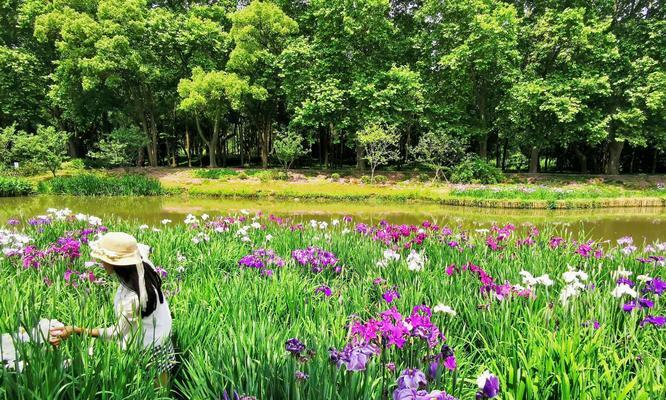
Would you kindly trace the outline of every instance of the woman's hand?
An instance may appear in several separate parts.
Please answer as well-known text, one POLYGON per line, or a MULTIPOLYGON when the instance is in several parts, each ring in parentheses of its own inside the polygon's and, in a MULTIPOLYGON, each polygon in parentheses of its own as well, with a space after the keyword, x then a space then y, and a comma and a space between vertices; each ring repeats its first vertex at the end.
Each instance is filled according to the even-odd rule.
POLYGON ((75 327, 71 326, 64 326, 66 327, 54 328, 50 329, 50 337, 49 342, 54 346, 58 347, 62 341, 70 337, 75 331, 75 327))

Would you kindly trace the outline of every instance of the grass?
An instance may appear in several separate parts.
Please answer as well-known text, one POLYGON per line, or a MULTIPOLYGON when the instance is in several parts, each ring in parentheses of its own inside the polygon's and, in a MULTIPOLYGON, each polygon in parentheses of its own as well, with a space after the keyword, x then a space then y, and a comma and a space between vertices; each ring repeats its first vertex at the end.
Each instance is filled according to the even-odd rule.
MULTIPOLYGON (((401 247, 407 237, 394 247, 403 257, 385 268, 376 265, 387 245, 355 232, 352 223, 292 231, 290 222, 283 225, 261 216, 259 229, 250 227, 251 218, 219 232, 204 224, 188 227, 180 222, 141 231, 136 223, 108 220, 109 229, 127 231, 154 248, 153 261, 169 272, 164 282, 174 319, 174 338, 182 363, 173 378, 171 392, 154 393, 151 370, 145 370, 138 352, 122 353, 115 345, 76 336, 58 350, 38 346, 25 348, 27 365, 23 373, 0 372, 0 398, 222 398, 224 392, 236 391, 262 399, 379 399, 391 396, 399 372, 405 368, 426 368, 424 357, 437 350, 408 343, 402 351, 394 348, 371 360, 366 371, 354 373, 335 368, 328 360, 328 347, 344 347, 350 314, 365 320, 392 306, 407 314, 414 305, 445 303, 457 311, 457 315, 434 314, 433 319, 455 352, 459 367, 453 372, 445 371, 435 380, 430 379, 428 389, 443 389, 461 399, 474 398, 476 377, 487 368, 501 379, 501 399, 661 399, 666 391, 664 374, 666 345, 663 328, 638 323, 647 314, 664 315, 663 300, 649 293, 655 308, 625 314, 620 307, 626 300, 610 296, 616 285, 613 273, 619 269, 633 271, 632 280, 641 274, 663 277, 663 267, 637 262, 644 249, 625 256, 617 245, 592 244, 604 250, 604 258, 586 258, 576 253, 577 245, 566 231, 547 229, 536 236, 534 245, 518 245, 528 230, 520 227, 497 252, 485 245, 487 233, 470 231, 468 244, 456 249, 445 244, 451 240, 466 243, 458 230, 445 238, 431 233, 417 249, 428 257, 421 272, 409 271, 405 259, 409 252, 401 247), (344 267, 342 274, 314 274, 290 261, 270 278, 261 277, 256 270, 238 268, 238 260, 256 248, 269 247, 288 261, 292 250, 313 244, 334 252, 344 267), (537 287, 532 298, 512 297, 501 300, 480 293, 478 278, 467 271, 448 276, 445 270, 451 263, 460 266, 470 262, 480 266, 499 282, 520 283, 523 268, 536 276, 547 272, 556 283, 551 287, 537 287), (566 307, 558 299, 565 284, 561 278, 568 265, 585 270, 594 289, 586 289, 566 307), (284 342, 295 336, 317 352, 308 363, 299 363, 284 351, 284 342), (372 281, 379 276, 386 280, 385 287, 397 286, 401 297, 389 306, 380 297, 381 291, 372 281), (565 246, 551 249, 548 238, 557 234, 566 238, 565 246), (332 288, 332 297, 314 294, 314 289, 324 283, 332 288), (308 380, 300 383, 293 378, 297 369, 310 375, 308 380), (237 230, 246 225, 249 242, 243 242, 237 230), (211 239, 197 244, 191 240, 204 232, 211 239), (396 363, 396 373, 383 368, 388 361, 396 363), (61 368, 64 359, 71 359, 71 368, 61 368), (594 319, 600 322, 599 330, 589 325, 594 319), (179 253, 188 259, 178 262, 179 253)), ((83 281, 75 288, 62 279, 66 269, 85 271, 88 249, 83 244, 81 257, 70 261, 55 257, 47 259, 41 268, 24 269, 17 258, 0 258, 0 284, 5 290, 0 299, 0 331, 9 333, 22 324, 29 326, 40 317, 53 317, 70 324, 93 327, 113 322, 111 300, 117 283, 109 280, 101 285, 83 281)), ((37 226, 20 225, 39 248, 46 248, 67 232, 76 232, 87 227, 85 222, 70 221, 37 226)))
POLYGON ((162 194, 163 190, 159 181, 155 179, 141 175, 131 175, 111 176, 95 174, 82 174, 78 175, 57 177, 49 180, 42 181, 39 186, 39 192, 47 194, 69 195, 86 196, 150 196, 162 194))
POLYGON ((13 197, 29 195, 33 193, 35 189, 31 183, 27 180, 22 178, 10 177, 6 177, 0 176, 0 197, 13 197))
POLYGON ((552 187, 532 185, 516 185, 512 184, 485 186, 479 185, 451 185, 407 182, 384 185, 378 185, 320 180, 288 181, 272 181, 268 182, 255 180, 233 181, 206 180, 197 182, 183 181, 174 182, 164 180, 165 188, 175 193, 184 193, 192 195, 235 198, 320 199, 354 201, 363 201, 371 198, 392 201, 403 201, 416 200, 450 205, 471 206, 495 208, 578 208, 662 206, 666 205, 666 190, 657 188, 647 190, 627 189, 621 187, 601 184, 579 184, 560 187, 552 187))

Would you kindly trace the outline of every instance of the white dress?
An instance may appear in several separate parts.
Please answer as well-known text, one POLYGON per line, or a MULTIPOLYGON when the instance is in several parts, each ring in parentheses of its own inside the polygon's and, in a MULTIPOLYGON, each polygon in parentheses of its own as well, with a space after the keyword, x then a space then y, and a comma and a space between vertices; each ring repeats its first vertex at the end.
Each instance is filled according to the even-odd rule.
POLYGON ((166 298, 160 304, 158 296, 156 308, 150 315, 142 318, 139 309, 139 298, 136 293, 122 285, 120 285, 114 298, 114 310, 117 321, 114 325, 104 328, 98 328, 100 337, 109 340, 117 340, 124 349, 129 344, 131 340, 140 340, 143 349, 147 349, 167 345, 171 346, 170 339, 172 323, 172 318, 166 298), (142 338, 133 339, 137 332, 141 332, 142 338))

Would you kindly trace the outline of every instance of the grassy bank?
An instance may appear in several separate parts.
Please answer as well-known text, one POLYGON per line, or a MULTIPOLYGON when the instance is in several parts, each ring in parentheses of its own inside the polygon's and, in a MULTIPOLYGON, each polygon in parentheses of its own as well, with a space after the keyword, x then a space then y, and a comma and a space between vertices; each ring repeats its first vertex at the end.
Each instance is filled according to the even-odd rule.
POLYGON ((91 173, 76 171, 63 171, 63 177, 52 179, 45 176, 33 178, 43 193, 79 195, 156 195, 160 194, 185 195, 219 198, 313 199, 335 201, 351 201, 382 200, 396 202, 416 201, 447 205, 492 208, 567 209, 620 207, 666 207, 665 176, 627 176, 604 179, 600 177, 511 175, 507 177, 506 183, 494 185, 457 185, 434 182, 422 173, 394 172, 383 174, 382 184, 367 184, 367 177, 355 171, 334 171, 302 170, 286 173, 280 170, 194 169, 144 168, 127 171, 120 170, 91 173))
POLYGON ((337 173, 312 175, 290 173, 287 180, 271 179, 269 171, 251 172, 227 172, 230 170, 203 170, 193 171, 185 170, 163 175, 159 178, 166 189, 173 193, 184 193, 189 195, 234 198, 315 199, 338 201, 362 201, 370 199, 378 199, 390 201, 418 201, 461 206, 497 208, 519 208, 552 209, 617 207, 660 207, 666 205, 666 191, 656 183, 609 184, 599 180, 565 182, 560 179, 551 185, 542 181, 538 184, 526 183, 509 183, 497 185, 454 185, 421 181, 420 176, 392 175, 385 184, 366 184, 359 177, 351 175, 344 177, 337 173))

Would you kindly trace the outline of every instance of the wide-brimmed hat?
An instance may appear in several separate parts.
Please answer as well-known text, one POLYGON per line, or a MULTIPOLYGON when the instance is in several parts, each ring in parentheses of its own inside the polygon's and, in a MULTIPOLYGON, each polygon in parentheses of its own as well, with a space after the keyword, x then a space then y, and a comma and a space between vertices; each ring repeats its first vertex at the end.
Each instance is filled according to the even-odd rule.
POLYGON ((120 232, 109 232, 96 241, 90 242, 91 251, 90 256, 117 267, 136 267, 138 279, 139 290, 138 294, 140 305, 142 310, 146 310, 147 300, 147 295, 144 276, 144 261, 146 261, 150 268, 153 268, 152 264, 148 259, 149 247, 138 243, 134 237, 126 233, 120 232))
POLYGON ((134 266, 143 262, 137 240, 132 236, 126 233, 120 232, 109 232, 96 241, 90 242, 91 251, 90 256, 94 258, 115 266, 134 266))

